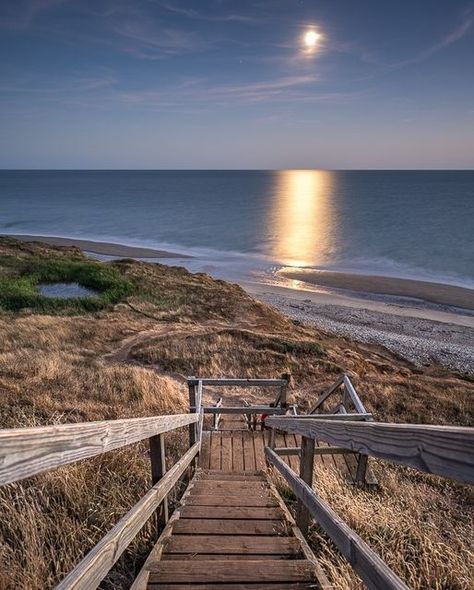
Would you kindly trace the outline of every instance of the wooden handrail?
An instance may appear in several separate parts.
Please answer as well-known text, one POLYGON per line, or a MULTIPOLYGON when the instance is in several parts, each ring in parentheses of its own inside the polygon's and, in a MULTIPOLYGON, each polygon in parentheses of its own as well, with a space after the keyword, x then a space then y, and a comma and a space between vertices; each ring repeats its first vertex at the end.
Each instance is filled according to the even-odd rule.
POLYGON ((352 383, 349 378, 345 373, 343 379, 344 386, 357 412, 362 413, 366 413, 366 410, 352 383))
POLYGON ((97 587, 110 570, 162 501, 176 484, 201 448, 199 440, 195 445, 188 450, 164 475, 157 484, 153 486, 129 512, 125 515, 119 521, 69 574, 57 587, 57 590, 91 590, 97 587))
POLYGON ((284 379, 223 379, 216 378, 198 379, 191 377, 187 379, 188 385, 197 385, 199 380, 205 386, 223 386, 246 387, 252 386, 256 387, 275 386, 279 386, 279 387, 287 385, 288 381, 284 379))
POLYGON ((307 419, 283 416, 268 418, 265 422, 268 426, 317 440, 321 440, 354 451, 418 469, 428 473, 445 476, 452 479, 474 483, 474 428, 449 426, 380 423, 374 422, 358 422, 341 420, 307 419))
POLYGON ((333 414, 297 414, 296 416, 290 415, 292 418, 296 417, 303 420, 315 420, 322 421, 326 420, 335 421, 364 421, 371 420, 373 416, 372 413, 335 413, 333 414))
POLYGON ((51 426, 0 430, 0 485, 11 483, 60 466, 107 452, 195 422, 199 419, 198 414, 178 414, 173 415, 103 421, 74 424, 63 424, 51 426))
POLYGON ((297 476, 287 464, 269 447, 265 447, 265 452, 267 459, 282 475, 295 495, 300 499, 311 515, 328 535, 361 578, 370 590, 409 590, 405 584, 382 560, 346 523, 341 520, 328 504, 324 502, 304 480, 297 476))
POLYGON ((276 414, 280 415, 286 412, 285 408, 260 405, 258 406, 250 406, 230 407, 220 406, 222 407, 207 406, 203 406, 202 409, 205 414, 265 414, 269 415, 272 414, 276 414))

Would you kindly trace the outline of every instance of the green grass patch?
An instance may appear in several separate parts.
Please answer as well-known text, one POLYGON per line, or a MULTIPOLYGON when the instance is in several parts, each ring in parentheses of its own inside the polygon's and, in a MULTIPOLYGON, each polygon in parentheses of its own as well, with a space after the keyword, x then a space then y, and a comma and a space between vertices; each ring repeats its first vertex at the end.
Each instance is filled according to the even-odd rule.
POLYGON ((80 261, 65 259, 50 259, 30 258, 28 259, 17 259, 14 265, 11 260, 0 260, 0 307, 7 311, 18 311, 26 309, 41 313, 78 313, 98 311, 123 300, 134 292, 134 286, 130 281, 121 275, 117 269, 110 265, 93 261, 80 261), (56 297, 47 297, 38 292, 38 284, 43 283, 57 283, 77 283, 82 286, 94 290, 97 294, 83 297, 67 299, 56 297))

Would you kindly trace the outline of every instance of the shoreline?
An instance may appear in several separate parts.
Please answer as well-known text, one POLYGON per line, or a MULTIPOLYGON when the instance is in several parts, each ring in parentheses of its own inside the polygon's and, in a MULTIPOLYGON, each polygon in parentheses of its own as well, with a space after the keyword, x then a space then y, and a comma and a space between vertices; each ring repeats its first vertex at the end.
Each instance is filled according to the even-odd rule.
POLYGON ((357 294, 368 295, 375 295, 406 299, 403 304, 410 306, 410 298, 419 302, 427 302, 442 306, 447 306, 451 308, 458 308, 460 313, 464 310, 474 311, 474 289, 442 283, 412 279, 329 271, 280 269, 276 274, 292 282, 292 288, 298 287, 294 283, 302 282, 310 286, 336 289, 344 291, 347 296, 357 299, 357 294))
POLYGON ((407 361, 418 367, 436 364, 459 374, 474 375, 474 315, 469 316, 431 309, 414 308, 375 301, 355 300, 348 297, 310 291, 300 291, 285 287, 249 283, 243 286, 251 296, 264 303, 272 306, 292 320, 307 325, 311 325, 332 336, 348 338, 354 341, 381 346, 407 361))
MULTIPOLYGON (((382 346, 415 365, 421 366, 437 363, 452 371, 474 375, 474 290, 437 283, 426 283, 409 279, 317 271, 312 273, 312 281, 289 278, 289 270, 283 272, 277 271, 276 276, 281 276, 280 282, 268 281, 268 277, 234 280, 229 272, 224 280, 237 283, 254 298, 273 306, 292 320, 311 325, 331 335, 382 346), (420 282, 422 292, 433 285, 437 292, 449 297, 450 305, 445 302, 428 304, 429 298, 412 297, 414 293, 420 294, 420 282), (387 296, 380 295, 380 284, 396 287, 402 294, 387 296), (460 302, 459 296, 472 298, 464 309, 452 306, 453 301, 460 302), (363 285, 368 291, 358 291, 363 285)), ((6 235, 5 237, 26 241, 38 241, 59 246, 77 246, 86 252, 115 257, 158 259, 181 259, 186 267, 186 261, 200 262, 198 258, 173 252, 80 239, 40 236, 6 235)), ((297 272, 300 279, 302 272, 291 271, 292 276, 297 272)))
POLYGON ((2 234, 1 237, 12 238, 26 242, 42 242, 54 246, 74 246, 78 247, 84 251, 95 254, 115 257, 144 258, 192 259, 194 256, 169 251, 137 246, 132 246, 110 242, 104 242, 75 238, 68 238, 51 236, 14 234, 2 234))

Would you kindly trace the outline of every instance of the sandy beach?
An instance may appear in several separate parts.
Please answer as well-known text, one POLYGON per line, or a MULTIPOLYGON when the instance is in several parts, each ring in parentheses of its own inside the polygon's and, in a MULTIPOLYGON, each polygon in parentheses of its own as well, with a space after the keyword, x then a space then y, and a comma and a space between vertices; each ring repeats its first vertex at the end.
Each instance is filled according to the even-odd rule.
POLYGON ((3 237, 9 237, 25 241, 38 241, 55 246, 76 246, 87 252, 108 256, 136 258, 190 259, 192 257, 188 255, 163 250, 159 250, 148 248, 131 246, 120 244, 79 239, 36 235, 6 235, 3 237))
POLYGON ((277 274, 293 281, 299 281, 323 287, 348 290, 354 292, 419 299, 436 304, 474 310, 474 290, 452 285, 409 279, 370 275, 363 275, 347 273, 297 269, 281 269, 277 274))
POLYGON ((358 341, 382 346, 417 366, 441 365, 450 370, 464 374, 474 375, 474 314, 464 314, 456 313, 456 308, 450 311, 418 307, 412 307, 408 304, 396 304, 352 297, 338 293, 322 293, 254 283, 243 285, 250 294, 261 301, 273 306, 293 320, 314 326, 327 333, 349 338, 358 341))

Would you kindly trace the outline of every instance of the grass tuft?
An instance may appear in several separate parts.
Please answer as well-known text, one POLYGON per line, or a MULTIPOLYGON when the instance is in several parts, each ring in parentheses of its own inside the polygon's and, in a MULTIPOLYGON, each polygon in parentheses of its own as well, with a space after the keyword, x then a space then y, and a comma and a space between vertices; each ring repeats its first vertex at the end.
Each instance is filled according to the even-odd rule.
POLYGON ((65 259, 43 259, 32 257, 27 260, 17 260, 16 266, 12 264, 11 260, 0 260, 0 307, 7 311, 19 311, 26 308, 32 311, 42 313, 80 313, 97 311, 123 300, 134 292, 132 282, 121 275, 115 267, 92 261, 81 261, 65 259), (43 296, 38 290, 38 284, 55 282, 74 282, 84 287, 94 290, 98 295, 67 299, 43 296))

